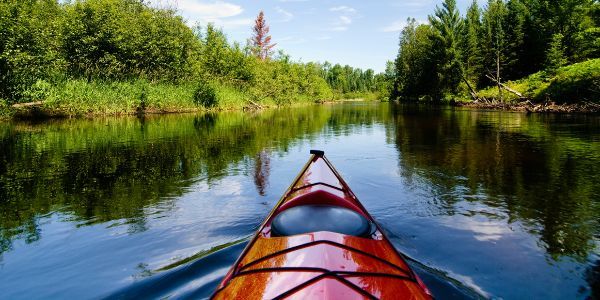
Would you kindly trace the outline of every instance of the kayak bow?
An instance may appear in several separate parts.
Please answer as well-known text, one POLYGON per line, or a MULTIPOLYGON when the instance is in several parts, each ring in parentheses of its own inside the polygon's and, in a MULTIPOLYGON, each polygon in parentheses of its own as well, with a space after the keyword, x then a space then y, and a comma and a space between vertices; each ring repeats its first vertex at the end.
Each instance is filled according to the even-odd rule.
POLYGON ((257 233, 244 250, 213 295, 211 299, 280 299, 287 298, 310 299, 432 299, 430 292, 408 265, 403 257, 393 246, 332 165, 324 156, 322 151, 312 150, 312 157, 263 223, 257 233))

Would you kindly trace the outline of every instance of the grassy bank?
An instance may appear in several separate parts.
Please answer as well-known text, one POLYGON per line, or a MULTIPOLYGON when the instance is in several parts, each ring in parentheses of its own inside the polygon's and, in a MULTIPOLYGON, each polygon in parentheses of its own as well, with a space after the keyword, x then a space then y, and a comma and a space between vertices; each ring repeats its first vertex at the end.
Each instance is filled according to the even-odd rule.
POLYGON ((273 49, 264 15, 261 11, 253 29, 254 34, 246 45, 230 42, 222 30, 212 25, 189 27, 175 8, 157 8, 144 1, 118 0, 38 1, 0 1, 0 117, 23 116, 72 116, 130 114, 138 112, 182 112, 202 110, 222 110, 302 104, 348 97, 356 98, 359 93, 372 98, 371 94, 389 85, 388 77, 374 72, 337 64, 295 61, 281 49, 273 49))
POLYGON ((208 110, 240 110, 246 108, 263 108, 287 105, 302 105, 325 101, 342 101, 350 99, 377 100, 377 93, 335 93, 328 99, 315 98, 308 95, 299 95, 290 100, 278 96, 264 97, 258 97, 255 91, 217 82, 200 84, 191 82, 175 84, 169 83, 153 83, 145 80, 131 81, 91 81, 75 79, 52 85, 44 81, 38 81, 27 97, 27 103, 19 103, 15 105, 9 105, 7 100, 0 99, 0 119, 7 119, 13 117, 71 117, 136 114, 141 112, 148 113, 166 113, 189 112, 208 110), (205 93, 198 93, 201 89, 205 93))
MULTIPOLYGON (((534 102, 554 102, 560 104, 577 104, 589 102, 599 104, 600 102, 600 59, 594 59, 584 62, 574 64, 560 68, 554 71, 542 71, 519 80, 506 82, 505 85, 514 90, 522 94, 523 98, 504 89, 502 91, 502 101, 511 103, 518 102, 521 100, 528 99, 534 102)), ((497 87, 491 87, 477 92, 478 96, 484 98, 497 101, 500 100, 499 91, 497 87)))

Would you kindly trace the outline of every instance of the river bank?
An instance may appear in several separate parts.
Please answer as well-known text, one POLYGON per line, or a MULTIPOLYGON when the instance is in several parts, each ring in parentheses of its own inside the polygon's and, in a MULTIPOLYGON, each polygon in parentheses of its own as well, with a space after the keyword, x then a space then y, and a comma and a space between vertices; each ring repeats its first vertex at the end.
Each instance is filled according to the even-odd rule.
POLYGON ((299 106, 327 102, 341 102, 347 99, 354 101, 358 98, 365 101, 377 99, 377 95, 373 93, 354 93, 347 95, 340 93, 334 93, 323 101, 316 95, 304 94, 298 95, 292 99, 272 96, 262 97, 257 97, 254 91, 226 84, 213 83, 209 85, 190 82, 176 84, 168 83, 154 83, 143 80, 131 81, 91 81, 74 79, 54 85, 43 82, 38 82, 31 102, 20 102, 9 105, 7 101, 0 100, 0 119, 10 119, 15 118, 30 119, 113 116, 123 115, 185 113, 205 111, 218 111, 251 110, 288 106, 299 106))
MULTIPOLYGON (((600 59, 592 59, 587 61, 562 67, 553 71, 547 70, 535 73, 519 80, 505 82, 497 86, 489 87, 472 93, 469 99, 455 103, 458 106, 482 109, 492 109, 533 112, 584 113, 600 113, 600 59)), ((461 96, 465 98, 469 96, 461 96)))
POLYGON ((283 107, 295 107, 316 104, 327 104, 351 101, 373 101, 377 99, 377 95, 373 93, 366 93, 361 95, 353 94, 347 99, 344 94, 335 94, 332 99, 316 100, 308 96, 298 97, 291 101, 284 103, 279 103, 272 98, 263 98, 259 100, 253 100, 253 96, 242 90, 224 85, 219 85, 214 89, 215 105, 208 107, 200 104, 195 94, 197 86, 189 83, 179 85, 158 83, 154 84, 142 82, 114 82, 108 83, 77 81, 72 81, 59 88, 52 88, 51 92, 45 91, 44 100, 9 105, 0 100, 0 120, 25 119, 95 118, 99 117, 153 114, 166 114, 189 113, 208 111, 249 111, 283 107))
POLYGON ((526 101, 515 103, 482 102, 478 101, 471 102, 457 102, 453 103, 453 106, 476 109, 493 110, 500 110, 521 112, 534 113, 600 113, 600 105, 592 102, 586 102, 570 104, 562 103, 564 104, 558 104, 555 102, 534 103, 530 101, 526 101))

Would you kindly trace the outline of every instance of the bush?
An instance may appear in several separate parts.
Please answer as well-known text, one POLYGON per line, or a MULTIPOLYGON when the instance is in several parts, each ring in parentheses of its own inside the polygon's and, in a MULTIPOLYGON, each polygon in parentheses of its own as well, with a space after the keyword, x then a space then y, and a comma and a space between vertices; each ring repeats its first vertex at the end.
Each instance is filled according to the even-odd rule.
POLYGON ((51 79, 62 70, 62 62, 59 51, 61 42, 56 38, 60 22, 60 7, 57 1, 0 1, 0 96, 13 103, 21 101, 26 91, 40 79, 51 79))
POLYGON ((585 101, 600 102, 600 59, 595 59, 562 68, 558 70, 556 75, 551 81, 549 86, 542 94, 543 96, 548 95, 549 98, 559 102, 567 102, 571 103, 581 101, 585 101))
POLYGON ((51 97, 53 90, 53 86, 49 82, 40 79, 35 82, 32 86, 23 93, 23 99, 30 101, 43 101, 51 97))
POLYGON ((207 108, 211 108, 218 105, 218 99, 216 89, 210 84, 206 82, 201 82, 197 87, 194 93, 194 102, 196 105, 200 105, 207 108))

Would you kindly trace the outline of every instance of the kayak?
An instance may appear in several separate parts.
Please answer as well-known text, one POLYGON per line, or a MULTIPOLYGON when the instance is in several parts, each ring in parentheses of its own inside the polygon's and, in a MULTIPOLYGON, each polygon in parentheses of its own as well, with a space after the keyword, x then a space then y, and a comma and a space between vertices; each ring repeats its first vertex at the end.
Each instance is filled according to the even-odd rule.
POLYGON ((434 299, 424 284, 408 265, 402 254, 397 251, 369 213, 365 209, 322 151, 311 150, 312 157, 273 209, 216 290, 210 299, 403 299, 434 299))

